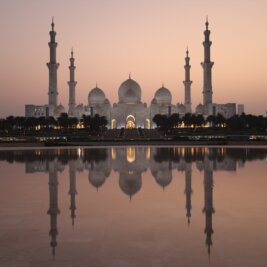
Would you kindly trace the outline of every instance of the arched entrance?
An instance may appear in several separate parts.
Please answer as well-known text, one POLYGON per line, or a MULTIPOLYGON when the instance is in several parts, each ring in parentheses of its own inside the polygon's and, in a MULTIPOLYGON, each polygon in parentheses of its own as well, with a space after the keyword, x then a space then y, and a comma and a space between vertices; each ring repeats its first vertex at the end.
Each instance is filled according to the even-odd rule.
POLYGON ((144 126, 148 129, 152 128, 151 127, 150 119, 147 118, 146 121, 146 125, 144 126))
POLYGON ((113 119, 111 121, 111 129, 115 129, 116 127, 116 121, 117 120, 113 119))
POLYGON ((135 117, 132 115, 128 115, 126 119, 126 129, 131 129, 136 128, 136 126, 135 117))

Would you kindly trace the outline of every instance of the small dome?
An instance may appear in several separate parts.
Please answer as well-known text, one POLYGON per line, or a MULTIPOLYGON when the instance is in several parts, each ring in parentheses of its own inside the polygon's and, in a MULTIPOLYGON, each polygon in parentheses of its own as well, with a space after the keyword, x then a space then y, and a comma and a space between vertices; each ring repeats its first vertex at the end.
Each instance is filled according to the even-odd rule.
POLYGON ((77 111, 78 111, 82 112, 83 110, 83 104, 80 104, 76 106, 75 109, 77 111))
POLYGON ((181 113, 185 113, 186 109, 184 105, 182 104, 177 104, 178 112, 181 113))
POLYGON ((88 97, 88 103, 89 105, 94 104, 102 104, 105 100, 106 98, 104 92, 99 88, 97 87, 93 89, 89 92, 88 97))
POLYGON ((153 173, 153 175, 155 178, 157 183, 164 188, 165 187, 169 185, 171 183, 172 179, 172 174, 170 170, 160 170, 158 171, 153 173))
POLYGON ((60 104, 60 106, 59 104, 56 108, 56 114, 60 115, 62 115, 60 114, 65 112, 65 110, 64 106, 60 104))
POLYGON ((141 176, 139 173, 134 173, 132 174, 120 174, 119 183, 119 185, 122 191, 126 194, 130 196, 130 198, 139 191, 142 185, 142 181, 141 176))
POLYGON ((94 187, 98 188, 100 187, 105 183, 106 179, 105 173, 104 173, 100 171, 90 171, 89 174, 89 181, 94 187))
POLYGON ((123 82, 119 88, 118 92, 119 102, 122 103, 129 103, 127 104, 139 103, 141 100, 141 88, 138 83, 130 78, 129 79, 123 82))
POLYGON ((196 109, 196 113, 199 114, 203 114, 204 108, 205 107, 201 104, 200 104, 198 105, 197 105, 196 109))
POLYGON ((106 105, 110 105, 110 101, 106 98, 104 102, 106 105))
POLYGON ((172 100, 172 96, 170 92, 167 88, 163 87, 161 87, 161 88, 157 90, 155 94, 155 98, 159 105, 160 104, 168 104, 170 105, 172 100))

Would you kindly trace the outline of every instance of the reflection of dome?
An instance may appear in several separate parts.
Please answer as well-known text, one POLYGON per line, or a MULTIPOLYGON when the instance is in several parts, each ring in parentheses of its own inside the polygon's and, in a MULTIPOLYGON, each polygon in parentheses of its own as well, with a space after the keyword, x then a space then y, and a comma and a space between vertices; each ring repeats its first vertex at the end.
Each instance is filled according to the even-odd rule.
POLYGON ((164 188, 165 187, 171 183, 172 179, 172 174, 170 170, 160 170, 158 171, 153 171, 152 174, 155 178, 157 183, 164 188))
POLYGON ((98 188, 104 184, 106 179, 106 177, 104 173, 99 171, 90 171, 89 174, 89 180, 92 185, 97 188, 98 188))
POLYGON ((128 174, 120 174, 119 183, 119 185, 122 191, 126 194, 130 196, 130 197, 135 194, 139 191, 142 185, 141 175, 139 173, 135 173, 130 171, 129 172, 128 174))
POLYGON ((102 104, 105 100, 106 98, 104 92, 99 88, 97 87, 93 89, 89 92, 88 97, 88 102, 89 106, 91 104, 102 104))
POLYGON ((161 87, 161 88, 157 90, 155 94, 155 98, 159 105, 160 104, 171 104, 172 96, 170 92, 167 88, 163 87, 161 87))
POLYGON ((130 78, 129 79, 122 83, 120 87, 118 92, 119 100, 120 103, 129 103, 127 104, 135 103, 139 103, 141 100, 141 88, 138 83, 130 78))

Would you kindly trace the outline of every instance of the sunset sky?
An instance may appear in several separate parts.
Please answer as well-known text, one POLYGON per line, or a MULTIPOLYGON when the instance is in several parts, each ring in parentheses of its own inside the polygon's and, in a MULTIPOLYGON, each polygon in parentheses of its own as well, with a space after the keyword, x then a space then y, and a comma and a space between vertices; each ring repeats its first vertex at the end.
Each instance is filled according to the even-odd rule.
POLYGON ((68 108, 68 101, 69 57, 73 46, 76 66, 76 102, 87 104, 87 94, 97 83, 112 103, 118 100, 118 89, 121 83, 128 78, 129 71, 142 88, 142 100, 149 104, 155 92, 163 83, 172 93, 172 103, 184 102, 184 63, 185 51, 188 44, 191 60, 191 78, 193 82, 191 91, 193 108, 202 101, 202 68, 199 63, 203 60, 203 43, 206 15, 209 17, 212 44, 211 51, 212 59, 215 63, 213 69, 213 102, 218 103, 236 102, 245 104, 246 113, 264 114, 267 108, 267 0, 261 0, 137 0, 0 0, 0 24, 1 40, 0 45, 1 55, 0 66, 1 80, 0 117, 11 115, 24 115, 24 104, 46 104, 48 100, 48 69, 46 65, 49 60, 49 32, 51 28, 51 19, 54 15, 57 45, 57 60, 60 64, 58 71, 58 80, 59 102, 68 108))

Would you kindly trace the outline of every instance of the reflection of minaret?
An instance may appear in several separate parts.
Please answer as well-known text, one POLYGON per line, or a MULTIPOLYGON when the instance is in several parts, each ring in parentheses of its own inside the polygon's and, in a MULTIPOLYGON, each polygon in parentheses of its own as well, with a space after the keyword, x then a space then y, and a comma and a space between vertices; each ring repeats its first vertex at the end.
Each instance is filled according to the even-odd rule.
POLYGON ((75 58, 74 60, 73 53, 73 49, 71 52, 70 64, 69 68, 70 72, 70 79, 68 83, 69 87, 69 110, 68 112, 69 116, 74 116, 74 111, 76 103, 75 102, 75 89, 77 82, 75 80, 75 68, 76 68, 74 64, 75 58))
POLYGON ((47 213, 50 215, 50 231, 49 233, 51 237, 51 241, 50 246, 51 244, 53 256, 55 256, 55 248, 57 244, 56 238, 58 233, 57 226, 57 214, 59 214, 58 201, 58 182, 57 171, 55 162, 50 162, 49 165, 49 209, 47 213))
POLYGON ((212 161, 205 159, 204 164, 204 191, 205 205, 203 209, 203 212, 205 212, 205 228, 206 240, 206 244, 208 248, 208 253, 210 256, 210 250, 212 243, 212 236, 213 232, 212 225, 212 214, 215 212, 213 206, 213 176, 212 161))
POLYGON ((76 217, 75 212, 76 208, 75 197, 77 193, 76 188, 76 175, 75 166, 75 162, 71 161, 69 163, 69 168, 70 186, 69 192, 70 198, 70 206, 71 214, 72 224, 74 227, 74 220, 76 217))
POLYGON ((50 40, 49 44, 50 52, 50 61, 47 65, 49 70, 49 89, 48 93, 49 99, 48 103, 49 107, 49 115, 54 117, 54 113, 57 106, 57 98, 58 94, 57 87, 57 70, 60 64, 56 62, 56 52, 57 44, 55 40, 56 34, 54 30, 54 21, 52 20, 50 35, 50 40))
POLYGON ((192 206, 191 203, 192 188, 191 178, 192 174, 191 163, 187 169, 186 167, 185 174, 185 185, 186 203, 186 207, 187 213, 186 213, 188 225, 188 227, 190 223, 191 211, 192 206))
POLYGON ((184 67, 185 69, 185 79, 183 83, 184 83, 185 89, 185 95, 184 104, 186 113, 190 113, 192 112, 191 105, 191 87, 192 81, 190 79, 190 70, 191 66, 189 62, 190 62, 190 57, 188 56, 189 52, 187 48, 185 62, 186 63, 184 67))
POLYGON ((212 93, 213 95, 212 88, 212 69, 214 62, 211 62, 210 57, 210 48, 212 43, 209 38, 210 36, 210 31, 208 28, 209 24, 207 19, 206 24, 206 29, 204 32, 205 37, 205 41, 203 42, 204 50, 204 60, 201 64, 203 68, 203 103, 206 113, 207 111, 207 106, 208 104, 212 104, 212 93))

